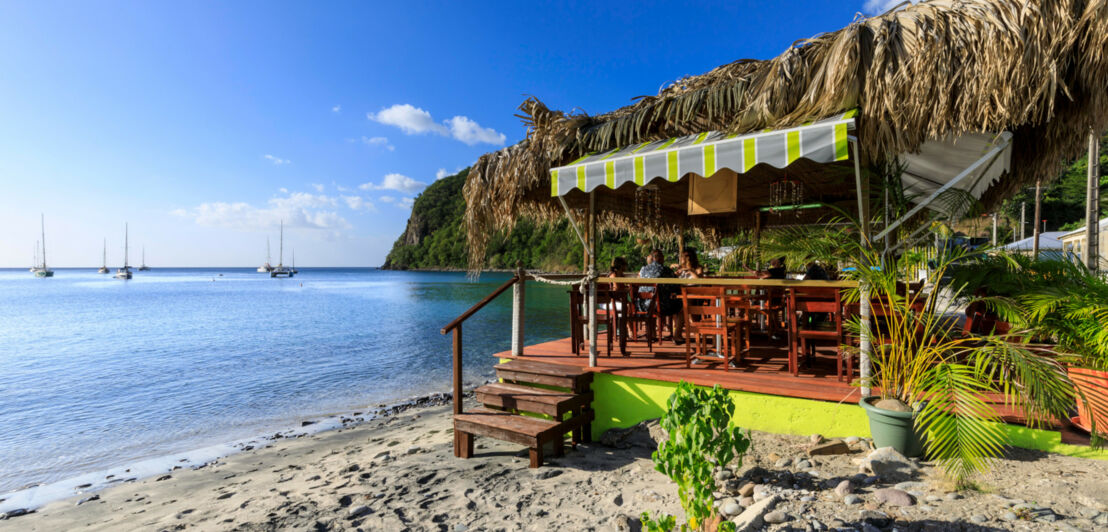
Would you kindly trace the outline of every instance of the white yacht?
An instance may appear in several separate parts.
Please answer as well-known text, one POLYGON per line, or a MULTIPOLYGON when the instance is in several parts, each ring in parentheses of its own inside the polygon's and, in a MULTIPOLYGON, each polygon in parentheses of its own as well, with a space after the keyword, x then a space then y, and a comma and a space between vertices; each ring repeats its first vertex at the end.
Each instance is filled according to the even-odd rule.
POLYGON ((124 280, 132 279, 133 275, 128 264, 128 228, 125 222, 125 248, 124 263, 122 267, 118 269, 113 278, 124 280))
POLYGON ((103 259, 102 266, 96 271, 101 274, 105 274, 110 273, 110 271, 106 264, 106 239, 104 239, 103 255, 103 259))
POLYGON ((293 277, 295 273, 294 270, 283 265, 283 220, 281 221, 280 238, 280 245, 279 262, 277 266, 270 271, 271 278, 284 277, 293 277))
POLYGON ((265 262, 262 266, 258 267, 256 271, 260 273, 268 273, 273 271, 273 266, 269 263, 271 262, 270 255, 270 244, 268 236, 267 239, 267 253, 265 262))
POLYGON ((42 278, 49 278, 54 276, 54 272, 47 267, 46 260, 45 243, 44 220, 44 215, 40 218, 42 235, 41 245, 42 247, 41 264, 37 264, 30 270, 34 273, 35 277, 42 278))

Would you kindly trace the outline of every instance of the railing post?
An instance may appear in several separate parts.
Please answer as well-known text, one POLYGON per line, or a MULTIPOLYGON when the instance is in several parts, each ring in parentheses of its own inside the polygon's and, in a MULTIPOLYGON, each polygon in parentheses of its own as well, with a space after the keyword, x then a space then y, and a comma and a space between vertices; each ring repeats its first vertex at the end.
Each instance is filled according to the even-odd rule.
POLYGON ((517 280, 513 287, 512 337, 511 348, 513 357, 517 357, 522 356, 524 345, 524 322, 526 273, 522 266, 522 262, 517 262, 517 266, 515 275, 517 280))
POLYGON ((458 324, 453 330, 453 408, 454 414, 461 414, 463 410, 462 405, 462 372, 463 368, 462 361, 462 325, 458 324))

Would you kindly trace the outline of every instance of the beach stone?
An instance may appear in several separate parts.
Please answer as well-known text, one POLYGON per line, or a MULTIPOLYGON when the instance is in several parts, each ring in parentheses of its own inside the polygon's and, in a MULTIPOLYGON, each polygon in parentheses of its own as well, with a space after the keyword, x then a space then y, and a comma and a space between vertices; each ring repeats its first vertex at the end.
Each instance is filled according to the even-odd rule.
POLYGON ((784 468, 789 466, 792 462, 791 458, 785 457, 786 458, 781 458, 777 460, 773 465, 777 468, 784 468))
POLYGON ((855 505, 860 504, 864 501, 860 496, 853 494, 849 494, 843 497, 843 503, 849 505, 855 505))
POLYGON ((875 526, 869 523, 863 523, 861 530, 863 532, 882 532, 881 528, 875 526))
POLYGON ((758 501, 763 500, 771 496, 772 492, 770 486, 764 485, 759 485, 754 488, 753 496, 754 500, 758 501))
POLYGON ((347 507, 351 505, 353 501, 351 495, 344 495, 340 497, 338 502, 341 507, 347 507))
POLYGON ((1007 521, 1013 521, 1019 518, 1018 517, 1017 514, 1011 511, 1007 511, 1000 514, 1000 519, 1007 521))
POLYGON ((453 527, 453 531, 456 532, 465 532, 468 530, 468 526, 464 524, 460 523, 458 523, 453 527))
POLYGON ((622 494, 622 493, 615 495, 612 500, 613 504, 617 506, 622 506, 622 505, 624 501, 622 494))
POLYGON ((812 464, 807 460, 798 460, 795 464, 796 469, 801 470, 806 470, 812 467, 812 464))
POLYGON ((970 521, 977 524, 981 524, 986 522, 989 520, 986 516, 979 514, 975 514, 970 516, 970 521))
POLYGON ((874 491, 873 496, 876 501, 896 506, 911 506, 915 504, 915 500, 913 496, 906 492, 896 488, 885 488, 874 491))
POLYGON ((1078 514, 1085 518, 1093 519, 1101 513, 1099 511, 1093 508, 1083 507, 1078 510, 1078 514))
POLYGON ((819 434, 812 434, 809 439, 809 440, 812 445, 817 445, 823 442, 824 440, 823 436, 819 434))
POLYGON ((718 481, 725 481, 734 477, 734 473, 728 468, 724 468, 717 472, 714 478, 718 481))
POLYGON ((781 459, 781 456, 779 455, 775 452, 772 452, 767 455, 767 460, 771 462, 775 462, 781 459))
POLYGON ((848 444, 841 440, 835 439, 809 448, 807 452, 809 456, 821 456, 846 454, 850 452, 850 449, 848 444))
POLYGON ((726 517, 736 516, 743 511, 743 507, 735 498, 725 499, 721 504, 720 511, 726 517))
POLYGON ((347 514, 347 518, 352 520, 363 516, 369 514, 372 510, 368 506, 362 505, 350 509, 347 514))
POLYGON ((849 480, 844 480, 839 482, 834 491, 840 497, 844 497, 849 494, 853 493, 854 489, 853 483, 849 480))
POLYGON ((752 532, 761 528, 765 523, 764 518, 767 513, 771 512, 780 500, 780 496, 774 495, 773 496, 763 499, 746 508, 741 514, 732 519, 736 526, 736 532, 752 532))
POLYGON ((783 511, 779 510, 775 510, 764 515, 763 519, 765 523, 772 524, 778 524, 786 522, 790 519, 788 515, 783 511))
POLYGON ((929 502, 933 503, 940 502, 943 500, 941 497, 933 495, 929 495, 927 496, 926 497, 926 501, 929 502))
POLYGON ((870 452, 860 463, 860 472, 867 472, 885 478, 909 477, 919 471, 919 466, 891 447, 883 447, 870 452))
POLYGON ((844 439, 845 443, 852 446, 860 442, 861 440, 862 439, 856 436, 852 436, 844 439))
POLYGON ((631 532, 639 530, 641 526, 640 520, 626 514, 617 514, 610 520, 610 528, 615 532, 631 532))
POLYGON ((754 504, 755 500, 751 497, 744 497, 740 499, 740 505, 741 505, 745 508, 750 506, 754 504))
POLYGON ((956 492, 950 492, 952 493, 947 493, 944 497, 945 500, 949 501, 953 501, 957 500, 962 499, 962 495, 956 492))
POLYGON ((884 528, 890 526, 894 520, 882 512, 874 510, 862 510, 859 514, 859 520, 865 523, 878 528, 884 528))

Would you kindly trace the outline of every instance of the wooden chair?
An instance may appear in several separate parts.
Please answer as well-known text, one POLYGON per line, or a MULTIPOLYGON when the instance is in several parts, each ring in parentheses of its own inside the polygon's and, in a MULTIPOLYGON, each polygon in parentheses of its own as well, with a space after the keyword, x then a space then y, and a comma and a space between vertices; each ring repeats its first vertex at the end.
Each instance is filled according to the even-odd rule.
POLYGON ((719 359, 724 365, 725 371, 730 369, 732 361, 742 362, 739 344, 740 333, 746 322, 728 320, 729 310, 729 303, 723 287, 685 287, 681 290, 686 336, 686 368, 690 368, 693 355, 691 345, 694 339, 697 343, 697 358, 715 358, 707 356, 706 340, 710 337, 720 336, 722 340, 719 359))
POLYGON ((632 287, 630 294, 630 306, 624 317, 630 331, 630 340, 638 340, 640 323, 643 327, 649 352, 653 353, 653 344, 656 340, 656 332, 657 308, 655 295, 657 291, 657 286, 653 292, 640 292, 637 287, 632 287))
POLYGON ((841 346, 846 340, 843 328, 843 310, 840 290, 836 288, 794 287, 789 293, 790 332, 791 339, 789 369, 795 377, 799 374, 799 353, 803 352, 806 358, 815 355, 815 342, 833 342, 837 359, 837 370, 839 381, 843 380, 843 354, 841 346), (812 323, 810 317, 823 314, 829 316, 826 321, 812 323))
MULTIPOLYGON (((589 323, 587 295, 577 290, 570 290, 571 337, 573 354, 580 356, 587 338, 585 332, 589 323)), ((598 327, 604 325, 607 331, 606 338, 607 356, 611 356, 613 341, 619 321, 619 312, 610 312, 606 309, 596 309, 596 322, 598 327)), ((622 292, 622 296, 626 299, 626 290, 620 291, 615 291, 610 288, 598 286, 596 290, 598 305, 607 303, 610 309, 614 299, 621 295, 612 292, 622 292)))

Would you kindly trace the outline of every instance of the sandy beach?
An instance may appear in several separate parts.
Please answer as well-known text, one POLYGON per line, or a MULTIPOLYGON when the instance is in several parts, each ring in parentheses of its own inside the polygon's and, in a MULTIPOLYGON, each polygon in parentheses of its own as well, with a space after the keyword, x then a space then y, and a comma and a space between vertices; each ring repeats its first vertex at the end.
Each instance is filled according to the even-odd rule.
MULTIPOLYGON (((453 458, 449 404, 387 410, 383 417, 347 428, 293 438, 282 438, 195 469, 183 469, 46 504, 32 513, 0 520, 0 530, 37 531, 84 530, 413 530, 417 531, 536 530, 639 530, 638 515, 646 511, 683 515, 673 482, 654 470, 650 455, 662 433, 650 422, 622 431, 612 431, 535 470, 527 468, 526 448, 486 438, 476 439, 476 456, 468 460, 453 458)), ((952 493, 932 463, 908 460, 893 470, 868 470, 863 459, 878 454, 863 437, 846 439, 847 452, 827 456, 807 453, 819 437, 755 433, 743 466, 716 470, 717 508, 727 518, 744 524, 739 530, 1044 530, 1087 531, 1108 529, 1108 462, 1014 449, 978 482, 979 490, 952 493)))
POLYGON ((505 530, 573 530, 606 529, 615 516, 625 513, 636 515, 644 508, 660 508, 676 514, 680 509, 673 484, 652 469, 648 448, 609 449, 597 444, 583 445, 537 470, 527 468, 526 449, 487 438, 477 439, 477 456, 467 461, 453 458, 450 406, 416 408, 354 427, 272 442, 269 446, 233 455, 196 470, 180 470, 51 503, 30 514, 0 521, 0 530, 40 531, 79 530, 505 530))

